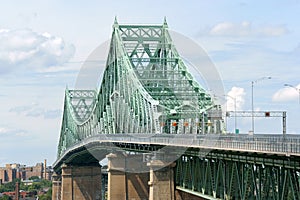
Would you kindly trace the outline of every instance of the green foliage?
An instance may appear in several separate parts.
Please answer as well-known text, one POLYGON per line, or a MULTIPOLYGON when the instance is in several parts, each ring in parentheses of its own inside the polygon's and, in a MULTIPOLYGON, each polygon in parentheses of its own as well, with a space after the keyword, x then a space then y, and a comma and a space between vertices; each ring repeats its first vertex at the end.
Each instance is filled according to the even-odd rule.
POLYGON ((48 187, 52 187, 52 182, 48 180, 42 179, 40 183, 43 188, 48 187))
POLYGON ((0 200, 12 200, 12 198, 6 195, 2 196, 4 197, 0 197, 0 200))
POLYGON ((15 189, 16 182, 21 182, 20 179, 15 179, 11 182, 9 182, 2 185, 0 185, 0 193, 5 192, 14 191, 15 189))
POLYGON ((52 198, 52 188, 50 188, 47 192, 46 194, 42 195, 39 196, 39 200, 51 200, 52 198))
POLYGON ((22 181, 20 184, 20 190, 28 191, 28 187, 30 187, 28 185, 24 185, 24 183, 22 181))
POLYGON ((1 185, 0 186, 0 193, 5 192, 14 191, 15 187, 15 183, 11 182, 1 185))
POLYGON ((33 184, 29 186, 27 191, 31 192, 35 194, 37 194, 37 190, 38 191, 43 188, 41 187, 40 183, 33 183, 33 184))
POLYGON ((41 179, 37 176, 33 176, 28 179, 30 180, 36 180, 41 179))
MULTIPOLYGON (((33 182, 32 185, 23 185, 25 184, 21 182, 20 185, 20 190, 28 191, 33 193, 37 194, 38 191, 43 189, 44 188, 51 188, 52 186, 52 182, 48 180, 40 179, 36 181, 38 182, 33 182)), ((13 181, 2 185, 0 185, 0 193, 4 192, 8 192, 13 191, 15 190, 15 186, 17 181, 20 182, 20 179, 17 179, 13 181)), ((1 198, 0 200, 2 200, 1 198)))

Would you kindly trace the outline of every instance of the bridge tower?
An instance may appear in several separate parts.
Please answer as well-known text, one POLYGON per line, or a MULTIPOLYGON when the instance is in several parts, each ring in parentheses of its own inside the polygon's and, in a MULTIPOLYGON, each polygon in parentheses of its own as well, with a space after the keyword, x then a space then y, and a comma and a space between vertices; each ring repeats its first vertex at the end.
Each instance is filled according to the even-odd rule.
MULTIPOLYGON (((63 117, 57 155, 57 160, 54 165, 58 182, 53 187, 53 191, 60 191, 60 195, 56 195, 57 198, 66 199, 77 197, 83 199, 101 199, 97 195, 101 185, 96 181, 101 175, 99 161, 106 157, 109 153, 119 151, 120 147, 108 142, 96 142, 100 140, 106 140, 107 136, 116 138, 129 134, 137 136, 141 134, 152 136, 153 135, 196 135, 223 133, 223 123, 221 105, 216 105, 209 93, 200 85, 189 71, 185 63, 178 53, 168 30, 168 25, 166 21, 161 25, 121 25, 115 20, 105 69, 99 90, 72 90, 66 89, 65 93, 63 117)), ((147 192, 144 196, 152 200, 157 199, 174 199, 174 187, 173 173, 174 163, 163 163, 164 167, 154 163, 145 162, 143 168, 147 168, 148 172, 144 174, 132 173, 131 176, 139 180, 142 187, 146 188, 147 192)), ((109 175, 109 180, 123 180, 127 172, 122 173, 110 168, 109 175)), ((109 187, 113 187, 115 183, 111 183, 109 187)))

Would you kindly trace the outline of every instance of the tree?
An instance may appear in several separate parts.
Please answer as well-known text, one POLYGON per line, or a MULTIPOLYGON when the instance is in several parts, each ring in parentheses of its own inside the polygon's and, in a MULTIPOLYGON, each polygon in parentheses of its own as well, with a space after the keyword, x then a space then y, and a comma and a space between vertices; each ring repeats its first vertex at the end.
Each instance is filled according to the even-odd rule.
POLYGON ((0 196, 0 200, 11 200, 13 199, 9 196, 5 195, 1 197, 0 196))
POLYGON ((6 183, 2 185, 0 185, 0 193, 5 192, 14 191, 15 187, 15 183, 13 182, 10 182, 6 183))
POLYGON ((32 176, 28 179, 31 180, 36 180, 41 179, 37 176, 32 176))
POLYGON ((44 188, 45 187, 52 187, 52 182, 48 180, 42 179, 44 180, 40 180, 42 181, 40 182, 42 187, 44 188))
POLYGON ((50 188, 47 192, 46 194, 42 195, 39 196, 39 200, 51 200, 52 198, 52 188, 50 188))

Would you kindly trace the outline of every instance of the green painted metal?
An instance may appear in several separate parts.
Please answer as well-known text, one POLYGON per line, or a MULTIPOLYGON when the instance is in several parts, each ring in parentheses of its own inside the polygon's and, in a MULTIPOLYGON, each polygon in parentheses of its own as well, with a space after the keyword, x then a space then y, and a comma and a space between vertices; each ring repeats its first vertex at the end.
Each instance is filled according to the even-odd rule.
POLYGON ((66 90, 65 94, 64 111, 58 150, 58 158, 62 155, 65 150, 80 141, 90 136, 98 134, 143 133, 168 133, 172 134, 183 133, 222 133, 224 127, 220 105, 215 105, 211 97, 198 83, 189 72, 187 68, 176 49, 169 33, 166 21, 161 25, 119 25, 115 19, 109 52, 101 85, 99 91, 87 90, 66 90))
MULTIPOLYGON (((161 134, 158 136, 173 136, 169 134, 199 134, 195 138, 202 142, 201 137, 208 137, 200 134, 222 133, 223 122, 220 106, 215 104, 210 96, 197 82, 189 72, 177 51, 171 39, 166 21, 161 25, 119 25, 115 20, 109 52, 101 85, 98 91, 92 90, 72 90, 66 89, 65 93, 63 117, 57 155, 59 162, 71 160, 73 155, 61 161, 66 150, 77 145, 82 145, 81 141, 100 134, 121 134, 125 136, 132 133, 143 134, 161 134)), ((176 186, 182 190, 203 197, 209 197, 213 199, 255 199, 259 200, 268 199, 300 199, 300 164, 299 157, 295 156, 299 151, 297 138, 286 138, 282 141, 276 137, 260 138, 237 135, 238 136, 223 136, 214 145, 209 153, 205 151, 201 153, 201 147, 189 148, 181 158, 177 160, 176 171, 176 186), (282 153, 291 151, 295 153, 284 156, 282 153)), ((153 141, 148 144, 140 145, 138 140, 134 143, 119 142, 114 144, 128 151, 150 152, 159 149, 163 144, 155 145, 155 138, 151 137, 153 141)), ((79 162, 87 158, 85 152, 70 152, 74 154, 80 154, 79 162)), ((189 135, 184 135, 185 139, 189 135)))
POLYGON ((254 155, 254 162, 248 155, 243 158, 237 159, 228 154, 224 154, 214 154, 203 157, 183 155, 180 159, 177 160, 176 171, 176 183, 177 187, 185 189, 185 191, 200 196, 205 196, 212 197, 216 199, 239 199, 243 200, 250 199, 262 200, 266 199, 279 200, 292 200, 300 199, 300 163, 299 159, 295 158, 274 157, 273 160, 278 160, 275 162, 268 162, 263 155, 257 156, 254 155), (296 162, 289 162, 289 160, 293 160, 296 162), (281 162, 281 164, 277 164, 277 162, 281 162))

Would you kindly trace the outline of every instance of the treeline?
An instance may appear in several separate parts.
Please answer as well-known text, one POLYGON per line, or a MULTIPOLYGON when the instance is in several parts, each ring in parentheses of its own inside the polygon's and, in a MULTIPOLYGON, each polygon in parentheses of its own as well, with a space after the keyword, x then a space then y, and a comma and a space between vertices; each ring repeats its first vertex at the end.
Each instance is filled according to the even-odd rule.
MULTIPOLYGON (((31 185, 25 185, 20 179, 16 179, 11 182, 6 183, 2 185, 0 185, 0 193, 6 192, 10 192, 15 191, 15 187, 17 182, 21 183, 20 184, 19 190, 21 190, 29 192, 30 194, 37 195, 40 190, 41 192, 44 188, 48 188, 49 189, 46 194, 42 195, 39 196, 39 199, 42 200, 51 200, 52 186, 52 182, 48 180, 40 179, 38 178, 40 177, 32 177, 29 179, 34 181, 33 182, 31 185)), ((9 198, 4 196, 2 197, 0 197, 0 200, 5 200, 9 198)))

